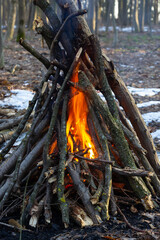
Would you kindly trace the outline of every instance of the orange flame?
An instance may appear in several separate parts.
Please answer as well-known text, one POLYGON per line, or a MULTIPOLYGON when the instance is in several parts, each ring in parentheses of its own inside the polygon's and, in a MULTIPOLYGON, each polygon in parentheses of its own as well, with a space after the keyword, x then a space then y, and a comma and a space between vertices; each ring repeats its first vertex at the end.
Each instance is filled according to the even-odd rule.
MULTIPOLYGON (((94 158, 98 155, 90 135, 89 134, 89 129, 87 121, 88 113, 88 108, 86 99, 84 94, 73 87, 71 87, 71 95, 73 96, 69 102, 68 107, 68 118, 66 130, 66 134, 68 139, 68 148, 73 154, 73 152, 87 148, 89 148, 89 152, 84 156, 90 158, 94 158), (75 150, 75 146, 76 144, 76 148, 75 150)), ((71 79, 72 83, 76 83, 79 81, 78 76, 78 72, 80 63, 79 63, 76 68, 71 79)))

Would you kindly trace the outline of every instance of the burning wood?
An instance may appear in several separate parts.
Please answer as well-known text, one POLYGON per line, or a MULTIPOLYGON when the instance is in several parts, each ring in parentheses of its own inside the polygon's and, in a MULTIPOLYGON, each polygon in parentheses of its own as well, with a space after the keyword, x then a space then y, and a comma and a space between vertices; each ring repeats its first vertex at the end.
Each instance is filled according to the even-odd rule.
POLYGON ((43 63, 48 70, 36 91, 35 95, 17 129, 8 143, 1 151, 0 180, 0 210, 5 209, 5 204, 13 193, 23 195, 23 186, 27 183, 26 187, 27 205, 22 215, 23 224, 30 218, 30 225, 35 226, 43 209, 46 222, 50 224, 52 217, 52 205, 58 204, 62 215, 62 220, 65 227, 69 226, 71 216, 81 227, 99 223, 103 220, 109 220, 109 215, 117 213, 114 183, 123 174, 123 185, 139 198, 145 209, 151 210, 155 205, 153 198, 160 193, 160 182, 157 170, 160 166, 157 160, 154 146, 148 131, 127 89, 117 73, 112 62, 107 57, 102 55, 100 45, 96 37, 92 35, 82 15, 87 11, 78 11, 72 0, 64 1, 56 1, 62 9, 62 15, 67 18, 62 24, 46 0, 34 0, 35 4, 43 10, 48 18, 52 27, 38 19, 36 27, 37 31, 42 34, 50 50, 51 62, 42 56, 25 41, 21 39, 20 44, 28 51, 43 63), (35 111, 31 126, 22 142, 9 158, 7 154, 23 130, 35 106, 35 111), (114 97, 112 91, 123 107, 125 112, 129 114, 133 127, 129 126, 114 97), (146 130, 145 141, 140 137, 141 127, 146 130), (103 93, 106 103, 100 98, 99 92, 103 93), (72 31, 67 32, 65 26, 72 31), (138 123, 140 118, 140 126, 138 123))

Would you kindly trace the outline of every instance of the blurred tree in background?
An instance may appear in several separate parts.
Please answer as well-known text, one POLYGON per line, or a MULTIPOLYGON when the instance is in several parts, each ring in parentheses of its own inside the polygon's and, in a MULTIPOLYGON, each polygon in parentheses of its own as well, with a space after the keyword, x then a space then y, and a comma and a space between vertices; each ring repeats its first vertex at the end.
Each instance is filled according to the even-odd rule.
MULTIPOLYGON (((88 9, 88 13, 85 17, 90 27, 91 31, 98 34, 98 28, 104 26, 107 31, 111 30, 111 26, 114 33, 114 42, 116 42, 118 38, 118 35, 116 31, 116 26, 121 27, 126 27, 130 26, 134 32, 144 31, 144 26, 148 26, 151 33, 153 25, 158 25, 160 19, 159 15, 160 9, 160 0, 96 0, 72 0, 80 4, 83 9, 88 9)), ((3 29, 6 29, 6 40, 12 40, 15 32, 17 36, 17 40, 22 37, 25 38, 25 30, 33 30, 33 20, 39 16, 45 20, 46 20, 44 15, 41 10, 34 5, 32 0, 2 0, 1 3, 1 20, 3 29)), ((59 17, 60 17, 59 10, 56 4, 56 0, 48 0, 52 6, 59 17)))
POLYGON ((1 15, 1 5, 2 1, 0 0, 0 69, 3 68, 4 64, 3 57, 3 46, 2 31, 2 26, 1 21, 2 23, 1 18, 2 20, 1 15))

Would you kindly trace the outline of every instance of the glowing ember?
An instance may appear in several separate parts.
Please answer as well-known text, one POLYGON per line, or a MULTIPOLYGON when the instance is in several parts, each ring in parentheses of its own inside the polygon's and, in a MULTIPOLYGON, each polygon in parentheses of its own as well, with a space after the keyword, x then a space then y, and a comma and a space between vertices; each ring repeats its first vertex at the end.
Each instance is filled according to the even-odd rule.
MULTIPOLYGON (((66 132, 68 140, 68 148, 72 153, 76 151, 84 149, 89 148, 89 149, 88 153, 84 156, 91 159, 97 157, 97 152, 89 134, 89 130, 87 121, 88 113, 88 108, 85 96, 82 92, 78 92, 74 87, 71 87, 71 92, 72 96, 73 96, 69 102, 68 107, 68 118, 66 132)), ((78 81, 78 77, 79 63, 73 74, 71 81, 75 83, 79 82, 78 81)))

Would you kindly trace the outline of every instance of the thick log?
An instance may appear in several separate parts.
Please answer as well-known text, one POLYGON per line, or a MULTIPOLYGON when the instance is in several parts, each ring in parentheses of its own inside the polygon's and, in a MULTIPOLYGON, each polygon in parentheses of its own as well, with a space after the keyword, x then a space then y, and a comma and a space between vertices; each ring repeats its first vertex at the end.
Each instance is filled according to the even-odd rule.
MULTIPOLYGON (((61 27, 61 23, 54 11, 52 7, 50 5, 46 0, 33 0, 34 4, 41 8, 41 9, 45 14, 46 16, 49 20, 52 27, 52 29, 55 36, 56 34, 60 28, 61 27)), ((73 60, 75 54, 74 53, 71 43, 68 38, 67 34, 64 32, 61 34, 60 41, 64 47, 69 57, 73 60)))
POLYGON ((42 36, 45 40, 48 47, 50 49, 53 39, 55 35, 51 27, 47 24, 40 18, 38 18, 34 20, 34 23, 35 29, 37 33, 42 35, 42 36))
POLYGON ((154 143, 148 128, 147 127, 142 117, 138 108, 135 103, 134 99, 128 90, 120 76, 118 74, 112 62, 108 60, 109 59, 105 57, 105 66, 106 70, 105 70, 108 81, 120 104, 124 109, 126 113, 127 116, 131 122, 143 147, 147 152, 146 156, 157 174, 160 175, 160 164, 154 143))

